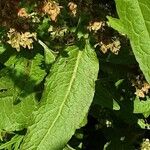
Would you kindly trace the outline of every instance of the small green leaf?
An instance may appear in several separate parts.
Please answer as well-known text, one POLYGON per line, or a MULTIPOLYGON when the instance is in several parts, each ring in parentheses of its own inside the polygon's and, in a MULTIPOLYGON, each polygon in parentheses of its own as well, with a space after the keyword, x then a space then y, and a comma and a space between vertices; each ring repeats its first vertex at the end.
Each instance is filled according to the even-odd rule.
POLYGON ((146 123, 144 119, 138 119, 138 122, 137 122, 139 126, 143 129, 150 129, 150 124, 146 123))
POLYGON ((90 46, 88 42, 83 50, 76 46, 67 47, 65 56, 60 56, 58 60, 55 62, 49 75, 46 79, 45 87, 43 95, 42 100, 41 106, 37 113, 35 120, 35 124, 29 127, 28 131, 21 148, 23 150, 29 150, 36 149, 41 150, 45 149, 58 150, 63 149, 64 147, 75 131, 79 127, 85 116, 88 110, 93 98, 95 89, 95 80, 97 79, 98 69, 98 63, 96 55, 94 51, 90 46))
POLYGON ((45 63, 49 65, 50 64, 54 62, 55 60, 55 56, 52 51, 53 50, 51 50, 46 46, 48 45, 46 45, 40 40, 38 40, 39 43, 44 49, 45 63))

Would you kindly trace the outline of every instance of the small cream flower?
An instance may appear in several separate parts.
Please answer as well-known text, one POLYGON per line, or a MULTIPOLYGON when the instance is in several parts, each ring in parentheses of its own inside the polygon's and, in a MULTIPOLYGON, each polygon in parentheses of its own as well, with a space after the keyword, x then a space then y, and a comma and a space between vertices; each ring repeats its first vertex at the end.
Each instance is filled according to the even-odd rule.
POLYGON ((109 50, 113 53, 117 55, 121 47, 120 42, 119 40, 114 40, 113 42, 108 44, 104 44, 103 42, 100 42, 100 46, 102 46, 100 48, 103 53, 105 53, 109 50))
POLYGON ((9 39, 7 42, 14 48, 16 48, 17 51, 20 51, 21 46, 24 48, 32 49, 33 48, 33 44, 34 40, 37 40, 36 35, 37 37, 36 33, 32 33, 28 32, 22 33, 18 32, 14 29, 10 29, 10 30, 7 34, 7 35, 9 39))
POLYGON ((145 96, 144 92, 142 90, 138 89, 136 89, 135 95, 137 95, 139 97, 144 98, 145 96))
POLYGON ((96 21, 94 22, 90 22, 88 27, 86 28, 90 31, 92 31, 96 32, 102 28, 103 25, 104 27, 104 22, 100 21, 96 21))
POLYGON ((131 80, 132 86, 134 86, 136 89, 135 95, 137 95, 139 97, 144 98, 149 92, 150 88, 150 84, 146 82, 142 76, 138 75, 137 77, 136 75, 136 80, 131 79, 133 80, 131 80))

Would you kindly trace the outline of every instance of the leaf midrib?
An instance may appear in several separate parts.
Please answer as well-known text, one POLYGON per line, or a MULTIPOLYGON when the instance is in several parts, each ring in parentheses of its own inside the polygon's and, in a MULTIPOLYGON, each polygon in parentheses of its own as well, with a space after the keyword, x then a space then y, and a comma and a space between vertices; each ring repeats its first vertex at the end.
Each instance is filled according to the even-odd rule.
POLYGON ((50 133, 55 124, 59 118, 60 116, 66 101, 68 97, 72 87, 74 81, 76 76, 80 60, 81 57, 83 52, 81 51, 78 52, 78 53, 76 62, 74 68, 72 76, 70 81, 69 84, 68 88, 64 97, 64 99, 61 105, 60 106, 58 113, 56 117, 49 128, 48 131, 38 145, 38 147, 39 147, 41 143, 45 140, 46 136, 50 133))

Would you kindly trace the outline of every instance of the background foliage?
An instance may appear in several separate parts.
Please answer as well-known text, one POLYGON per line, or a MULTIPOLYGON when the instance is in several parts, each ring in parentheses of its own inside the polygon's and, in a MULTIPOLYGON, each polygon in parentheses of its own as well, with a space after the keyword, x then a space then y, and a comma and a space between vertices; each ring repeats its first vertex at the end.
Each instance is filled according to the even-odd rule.
POLYGON ((150 150, 149 135, 150 96, 149 91, 150 87, 149 54, 149 33, 149 18, 150 2, 147 0, 137 0, 133 1, 129 0, 86 0, 62 1, 58 0, 54 1, 20 0, 0 0, 0 7, 1 10, 0 15, 0 149, 9 150, 31 150, 35 149, 42 150, 46 149, 53 150, 109 150, 131 150, 139 149, 150 150))

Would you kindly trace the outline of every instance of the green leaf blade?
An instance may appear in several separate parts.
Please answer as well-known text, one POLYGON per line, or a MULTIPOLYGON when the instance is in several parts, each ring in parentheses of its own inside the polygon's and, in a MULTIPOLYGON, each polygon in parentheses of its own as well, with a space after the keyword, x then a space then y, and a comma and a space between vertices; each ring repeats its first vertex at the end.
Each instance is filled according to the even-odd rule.
POLYGON ((109 23, 112 27, 122 33, 127 35, 129 37, 131 45, 137 61, 138 61, 140 68, 143 72, 148 82, 150 83, 150 38, 150 20, 149 16, 150 10, 150 1, 146 0, 133 0, 135 1, 129 0, 116 0, 117 11, 120 19, 114 19, 110 17, 108 17, 109 23))
POLYGON ((36 119, 36 123, 30 127, 22 146, 22 150, 27 150, 36 149, 40 150, 47 149, 58 150, 63 149, 65 145, 74 133, 76 129, 80 126, 80 124, 83 120, 88 110, 93 98, 94 94, 95 81, 97 77, 98 71, 98 62, 95 53, 91 47, 87 44, 84 50, 80 50, 78 47, 74 46, 67 49, 68 56, 64 57, 60 57, 60 58, 54 65, 52 69, 51 73, 47 78, 45 86, 45 91, 43 95, 43 102, 41 103, 41 107, 37 113, 36 119))
POLYGON ((42 55, 38 54, 31 60, 31 61, 25 58, 22 58, 18 56, 15 56, 20 58, 15 60, 13 65, 13 63, 0 71, 0 129, 8 131, 22 130, 23 129, 34 123, 33 117, 33 113, 38 107, 38 103, 36 100, 36 91, 34 91, 35 86, 39 84, 43 79, 45 75, 45 71, 41 69, 40 64, 41 66, 41 62, 43 59, 42 55))

